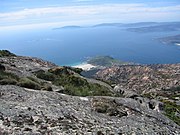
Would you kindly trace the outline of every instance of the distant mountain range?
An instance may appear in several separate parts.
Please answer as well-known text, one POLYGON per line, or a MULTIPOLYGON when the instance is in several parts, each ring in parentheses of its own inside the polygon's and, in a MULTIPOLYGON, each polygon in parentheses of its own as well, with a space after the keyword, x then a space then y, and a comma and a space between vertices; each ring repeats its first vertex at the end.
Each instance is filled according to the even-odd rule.
POLYGON ((148 32, 163 32, 176 31, 180 30, 180 22, 172 22, 168 23, 157 23, 157 25, 144 27, 133 28, 129 28, 127 29, 128 31, 137 32, 143 32, 141 33, 148 32))
POLYGON ((124 24, 122 23, 100 23, 102 24, 98 24, 91 27, 102 27, 113 26, 120 27, 124 24))
POLYGON ((75 29, 84 28, 80 26, 71 25, 73 26, 62 26, 64 27, 53 28, 53 30, 64 29, 75 29))
POLYGON ((95 25, 92 27, 104 27, 109 26, 124 27, 135 27, 150 26, 159 24, 156 22, 139 22, 137 23, 126 23, 128 24, 120 23, 104 23, 95 25))
POLYGON ((145 32, 163 32, 176 31, 180 30, 180 22, 140 22, 136 23, 126 23, 128 24, 120 23, 103 23, 91 26, 87 26, 87 27, 72 25, 73 26, 65 26, 61 27, 53 28, 53 30, 68 29, 74 29, 87 28, 108 27, 116 27, 126 29, 127 31, 136 32, 144 33, 145 32))

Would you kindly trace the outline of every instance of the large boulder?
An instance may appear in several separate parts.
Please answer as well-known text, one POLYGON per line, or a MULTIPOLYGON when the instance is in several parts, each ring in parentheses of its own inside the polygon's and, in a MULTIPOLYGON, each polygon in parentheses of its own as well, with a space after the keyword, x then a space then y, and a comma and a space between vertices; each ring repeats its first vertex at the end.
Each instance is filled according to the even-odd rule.
POLYGON ((117 94, 127 98, 134 98, 139 96, 136 92, 129 90, 126 89, 119 85, 116 85, 114 88, 114 92, 117 93, 117 94))

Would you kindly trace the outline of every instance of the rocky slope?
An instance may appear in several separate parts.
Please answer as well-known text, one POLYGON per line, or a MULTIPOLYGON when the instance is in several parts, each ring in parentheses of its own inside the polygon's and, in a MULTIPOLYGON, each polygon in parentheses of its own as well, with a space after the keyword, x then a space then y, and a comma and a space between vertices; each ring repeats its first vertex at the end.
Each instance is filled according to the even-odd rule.
POLYGON ((130 97, 132 98, 138 96, 151 98, 149 99, 155 99, 164 103, 165 112, 166 116, 167 116, 173 120, 178 124, 180 125, 180 64, 165 64, 163 65, 136 65, 116 66, 104 69, 97 72, 95 76, 99 79, 108 82, 114 86, 114 91, 115 91, 126 97, 130 97))
MULTIPOLYGON (((176 135, 180 134, 180 128, 178 125, 164 114, 166 109, 163 102, 153 99, 144 97, 132 89, 124 90, 121 86, 117 85, 114 89, 109 85, 103 82, 92 79, 86 78, 80 75, 81 70, 68 67, 59 67, 53 63, 47 62, 37 58, 23 57, 12 55, 3 55, 0 56, 0 135, 7 135, 11 134, 18 135, 24 134, 51 135, 80 134, 89 135, 93 134, 102 135, 123 134, 127 135, 132 134, 169 134, 176 135)), ((174 78, 174 72, 178 72, 178 67, 173 70, 170 70, 174 78)), ((180 84, 176 81, 176 85, 180 84)), ((109 73, 113 73, 110 70, 109 73)))
POLYGON ((163 89, 168 89, 172 87, 176 87, 180 86, 180 64, 165 64, 163 65, 132 65, 120 66, 116 66, 104 69, 96 73, 96 78, 113 83, 118 84, 123 87, 123 88, 132 90, 138 92, 139 94, 144 93, 151 91, 159 91, 163 89))
POLYGON ((54 135, 63 134, 81 134, 88 135, 95 134, 99 135, 108 134, 163 134, 179 134, 180 132, 179 126, 175 124, 160 113, 155 110, 150 109, 145 103, 142 104, 137 101, 133 99, 127 98, 97 97, 75 97, 64 95, 54 92, 45 92, 26 89, 19 87, 6 85, 8 86, 0 86, 0 129, 0 134, 43 134, 41 135, 48 134, 54 135))

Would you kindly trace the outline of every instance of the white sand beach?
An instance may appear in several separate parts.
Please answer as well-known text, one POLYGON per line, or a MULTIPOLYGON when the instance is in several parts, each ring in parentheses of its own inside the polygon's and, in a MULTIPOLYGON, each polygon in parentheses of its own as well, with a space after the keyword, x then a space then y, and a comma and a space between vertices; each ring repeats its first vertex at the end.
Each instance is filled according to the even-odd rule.
POLYGON ((91 69, 96 67, 96 66, 86 63, 81 63, 81 64, 73 66, 72 67, 78 68, 82 68, 82 69, 87 71, 91 69))
POLYGON ((180 46, 180 43, 176 43, 177 46, 180 46))

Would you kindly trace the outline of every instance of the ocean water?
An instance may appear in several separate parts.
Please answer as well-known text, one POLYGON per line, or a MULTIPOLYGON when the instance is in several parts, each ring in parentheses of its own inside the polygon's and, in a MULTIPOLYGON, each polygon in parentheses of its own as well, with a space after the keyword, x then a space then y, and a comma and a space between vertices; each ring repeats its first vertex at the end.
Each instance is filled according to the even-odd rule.
POLYGON ((49 28, 45 29, 26 29, 4 30, 0 30, 0 49, 7 49, 19 55, 28 56, 38 57, 55 63, 59 65, 75 65, 87 60, 90 57, 97 56, 101 56, 108 55, 120 60, 138 63, 144 64, 167 63, 180 63, 180 46, 172 45, 167 45, 163 44, 156 39, 158 38, 180 34, 180 31, 172 32, 139 33, 126 31, 125 29, 116 27, 92 27, 88 28, 68 29, 62 29, 54 30, 49 28))

